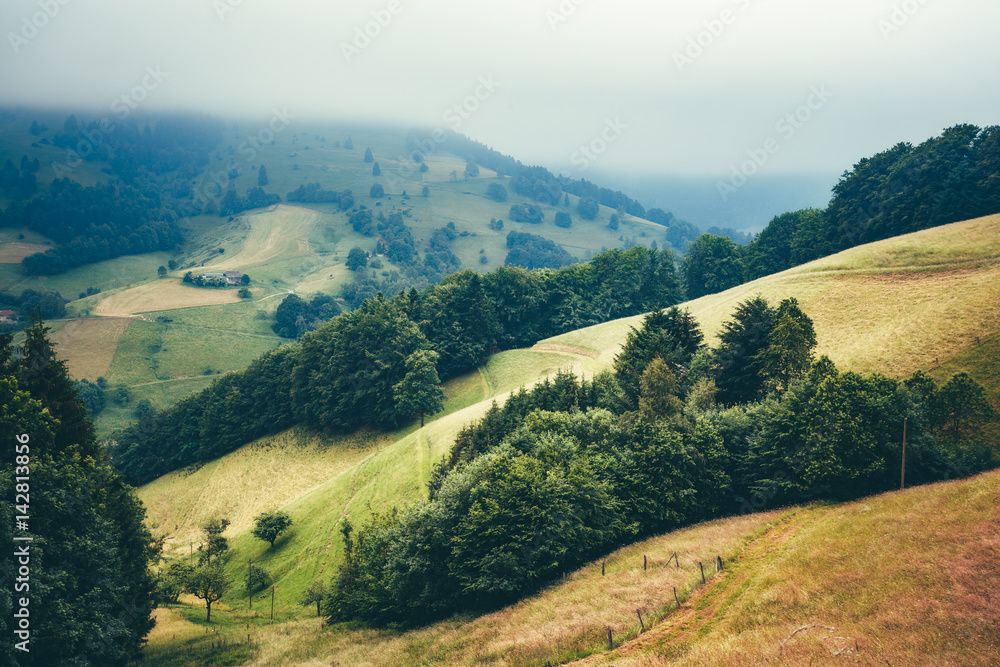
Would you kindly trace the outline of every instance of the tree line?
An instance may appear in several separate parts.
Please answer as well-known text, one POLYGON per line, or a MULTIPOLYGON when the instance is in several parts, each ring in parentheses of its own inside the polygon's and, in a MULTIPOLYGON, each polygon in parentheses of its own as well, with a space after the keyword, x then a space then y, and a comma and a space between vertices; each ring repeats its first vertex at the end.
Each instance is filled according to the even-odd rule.
MULTIPOLYGON (((598 186, 584 179, 573 179, 562 175, 556 176, 541 166, 526 166, 519 161, 460 134, 447 132, 440 143, 428 133, 414 130, 407 137, 407 149, 415 162, 423 162, 424 155, 435 150, 444 150, 463 157, 470 163, 484 166, 496 172, 498 177, 511 176, 509 186, 514 192, 539 204, 555 206, 562 202, 568 207, 567 193, 639 218, 643 218, 664 226, 667 230, 668 239, 678 251, 683 252, 686 245, 699 235, 699 230, 693 225, 660 208, 646 209, 637 201, 618 191, 598 186)), ((491 183, 486 194, 497 201, 505 201, 507 197, 506 187, 493 188, 491 183)), ((526 222, 541 222, 534 218, 526 222)), ((585 211, 591 205, 584 204, 585 211)))
POLYGON ((25 202, 13 202, 0 216, 0 227, 26 227, 55 241, 59 246, 22 259, 22 271, 28 275, 51 275, 82 265, 128 254, 135 254, 171 249, 183 240, 176 222, 177 214, 162 202, 157 188, 149 186, 139 187, 109 184, 85 187, 67 178, 54 180, 47 194, 25 202))
MULTIPOLYGON (((542 339, 589 325, 678 303, 684 299, 671 253, 637 246, 628 251, 610 250, 588 262, 554 270, 529 271, 505 266, 483 276, 468 269, 449 276, 437 285, 398 294, 392 299, 377 295, 302 336, 299 343, 282 346, 254 361, 245 371, 225 375, 204 391, 184 399, 166 411, 149 415, 116 436, 111 448, 114 463, 130 482, 141 484, 180 467, 219 457, 252 440, 298 424, 336 431, 348 431, 363 425, 389 429, 422 413, 394 389, 418 366, 413 355, 437 354, 434 369, 442 380, 473 369, 495 351, 529 346, 542 339)), ((291 312, 281 322, 289 327, 291 312)))
POLYGON ((344 559, 323 602, 330 622, 358 621, 377 626, 418 625, 459 612, 486 612, 532 593, 562 574, 631 541, 698 521, 818 499, 844 500, 899 487, 903 421, 908 423, 906 478, 911 485, 964 475, 1000 464, 994 448, 977 437, 981 426, 995 415, 980 386, 961 373, 941 387, 921 372, 903 380, 840 371, 826 357, 813 361, 812 323, 792 299, 773 307, 760 298, 739 305, 716 349, 707 349, 691 316, 677 309, 649 314, 639 329, 633 329, 612 370, 585 381, 566 371, 515 394, 459 434, 448 457, 435 469, 427 502, 377 515, 363 526, 343 523, 344 559))
POLYGON ((703 235, 688 247, 683 270, 690 298, 713 293, 857 246, 929 228, 975 218, 1000 212, 1000 126, 980 127, 964 123, 947 129, 940 135, 915 146, 905 142, 861 160, 841 176, 825 209, 810 208, 778 215, 743 249, 728 239, 712 234, 703 235))

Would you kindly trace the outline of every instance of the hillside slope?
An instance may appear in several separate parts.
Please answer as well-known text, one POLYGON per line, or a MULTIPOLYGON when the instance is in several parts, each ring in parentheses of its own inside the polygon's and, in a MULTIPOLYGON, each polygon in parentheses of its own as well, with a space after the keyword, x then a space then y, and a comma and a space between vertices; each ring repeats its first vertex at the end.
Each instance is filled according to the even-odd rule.
MULTIPOLYGON (((759 293, 773 303, 794 296, 814 322, 818 340, 817 355, 828 355, 838 366, 861 372, 881 371, 899 377, 919 369, 932 370, 957 355, 988 343, 987 339, 1000 331, 1000 228, 1000 214, 923 231, 859 247, 732 288, 724 292, 699 298, 686 304, 706 332, 709 345, 716 343, 715 335, 739 303, 759 293)), ((638 325, 641 316, 610 322, 555 337, 536 346, 548 349, 572 349, 596 356, 600 363, 609 364, 630 327, 638 325)), ((989 371, 982 369, 972 373, 976 376, 989 371)))
MULTIPOLYGON (((329 577, 340 562, 342 543, 337 527, 345 516, 356 524, 376 513, 423 499, 432 463, 444 455, 460 427, 483 414, 494 397, 565 368, 589 375, 610 365, 627 332, 640 318, 631 318, 589 328, 538 343, 533 349, 496 354, 479 372, 451 381, 447 411, 421 431, 409 428, 375 437, 321 438, 293 431, 254 443, 197 470, 173 473, 139 489, 155 530, 168 536, 168 555, 186 556, 197 535, 197 526, 212 515, 225 514, 233 521, 228 533, 234 551, 229 574, 239 578, 248 557, 272 570, 282 594, 277 603, 279 618, 288 619, 304 613, 295 603, 312 580, 329 577), (296 525, 271 549, 248 534, 253 516, 261 510, 281 507, 292 515, 296 525)), ((918 368, 934 369, 934 356, 942 363, 939 373, 960 360, 996 391, 997 357, 980 352, 995 347, 995 335, 1000 328, 995 307, 1000 295, 1000 216, 943 227, 859 248, 687 304, 711 336, 736 303, 758 292, 774 300, 794 295, 814 320, 821 351, 845 369, 907 373, 918 368)), ((239 610, 246 604, 245 594, 235 591, 224 601, 239 610)), ((197 618, 199 612, 191 609, 188 618, 197 618)))
POLYGON ((535 665, 558 664, 654 667, 665 665, 910 665, 995 666, 1000 660, 1000 611, 996 597, 1000 571, 1000 471, 973 478, 893 492, 845 504, 811 506, 736 517, 693 526, 626 547, 565 576, 561 582, 509 608, 476 618, 459 617, 405 633, 339 627, 323 629, 319 618, 288 620, 272 626, 254 626, 248 636, 242 624, 262 618, 237 603, 229 611, 230 620, 208 635, 188 607, 160 609, 145 658, 148 665, 248 664, 253 665, 535 665), (717 556, 724 560, 721 573, 711 565, 717 556), (608 651, 607 632, 610 627, 615 648, 608 651), (707 583, 702 585, 700 563, 705 566, 707 583))

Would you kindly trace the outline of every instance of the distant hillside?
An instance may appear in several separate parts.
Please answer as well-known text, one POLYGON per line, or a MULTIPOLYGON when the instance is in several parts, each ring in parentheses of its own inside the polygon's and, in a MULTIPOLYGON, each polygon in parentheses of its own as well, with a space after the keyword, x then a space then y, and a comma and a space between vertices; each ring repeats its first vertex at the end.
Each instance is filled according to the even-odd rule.
MULTIPOLYGON (((485 164, 466 177, 467 157, 438 144, 419 165, 410 162, 406 130, 303 122, 284 118, 232 121, 200 117, 168 118, 137 114, 101 127, 101 117, 80 113, 20 109, 0 113, 0 206, 13 228, 0 229, 0 292, 10 295, 5 309, 43 299, 55 303, 51 316, 77 321, 50 323, 59 333, 60 351, 77 379, 106 380, 105 407, 95 418, 102 436, 136 420, 136 411, 167 408, 224 374, 245 369, 253 359, 285 342, 274 330, 298 335, 298 327, 273 326, 279 304, 293 292, 307 301, 316 294, 333 301, 333 312, 350 309, 368 297, 425 287, 464 267, 485 273, 506 264, 554 266, 587 260, 605 250, 640 245, 665 249, 687 243, 661 224, 603 205, 591 205, 571 191, 549 204, 517 193, 512 174, 500 177, 485 164), (238 297, 238 290, 200 288, 181 282, 186 272, 239 270, 250 275, 249 298, 238 297), (346 263, 351 250, 368 255, 366 266, 351 271, 346 263), (537 217, 512 219, 511 207, 537 206, 537 217), (511 231, 531 243, 507 243, 511 231), (129 318, 111 326, 94 318, 129 318), (52 215, 69 224, 55 230, 52 215), (287 199, 304 188, 311 196, 287 199)), ((629 199, 620 193, 594 189, 614 205, 629 199)), ((322 319, 309 315, 302 328, 314 328, 322 319)))

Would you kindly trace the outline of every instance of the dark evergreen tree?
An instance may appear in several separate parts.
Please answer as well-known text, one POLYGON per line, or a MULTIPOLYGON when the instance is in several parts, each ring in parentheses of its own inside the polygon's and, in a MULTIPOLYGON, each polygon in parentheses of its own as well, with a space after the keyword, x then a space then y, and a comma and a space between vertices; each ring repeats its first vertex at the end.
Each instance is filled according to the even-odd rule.
POLYGON ((740 248, 730 239, 726 237, 703 234, 688 246, 683 265, 684 279, 688 298, 693 299, 706 295, 724 291, 743 282, 744 272, 740 248))

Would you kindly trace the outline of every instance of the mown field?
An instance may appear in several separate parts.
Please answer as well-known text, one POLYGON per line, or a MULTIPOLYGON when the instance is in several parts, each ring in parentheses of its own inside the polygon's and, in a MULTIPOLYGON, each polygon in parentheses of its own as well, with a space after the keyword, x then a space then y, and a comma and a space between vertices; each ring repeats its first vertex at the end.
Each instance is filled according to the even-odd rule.
MULTIPOLYGON (((421 500, 432 464, 444 454, 460 427, 484 413, 492 399, 565 368, 589 375, 608 366, 637 317, 592 327, 541 342, 532 349, 500 353, 449 388, 452 404, 425 428, 330 439, 323 456, 339 457, 346 467, 316 483, 301 480, 308 456, 291 465, 284 462, 317 436, 292 431, 253 444, 195 471, 175 472, 139 489, 158 531, 167 535, 171 555, 181 557, 196 537, 198 524, 219 511, 232 514, 230 575, 239 577, 248 557, 277 575, 276 624, 266 629, 256 603, 251 614, 245 593, 231 592, 217 616, 222 631, 251 624, 252 643, 243 658, 254 664, 430 664, 436 658, 449 664, 535 664, 580 658, 602 650, 608 625, 625 640, 638 634, 637 607, 657 623, 668 623, 672 610, 660 587, 675 586, 682 597, 691 591, 693 611, 664 635, 664 654, 692 664, 782 664, 773 651, 797 626, 817 623, 839 628, 835 636, 856 639, 866 661, 884 654, 892 664, 993 664, 973 658, 996 648, 996 637, 983 630, 972 636, 950 620, 954 602, 938 602, 960 584, 928 563, 953 561, 973 570, 985 563, 956 540, 996 525, 998 475, 890 495, 872 501, 716 522, 633 546, 608 557, 608 563, 638 562, 640 552, 659 560, 697 533, 687 555, 701 559, 713 552, 732 564, 747 563, 715 594, 694 592, 692 563, 682 556, 680 572, 649 587, 630 564, 620 580, 593 580, 596 564, 567 575, 567 582, 499 613, 478 619, 460 618, 406 634, 345 628, 323 629, 297 601, 310 582, 335 572, 343 545, 336 528, 346 516, 356 523, 375 513, 421 500), (249 534, 250 520, 261 510, 280 507, 291 514, 296 525, 272 550, 249 534), (944 637, 932 660, 911 662, 929 643, 909 643, 916 629, 930 625, 944 637), (921 590, 926 592, 921 613, 896 612, 921 590), (811 558, 835 574, 806 574, 811 558), (248 480, 266 477, 265 488, 250 493, 248 480), (888 587, 885 605, 866 586, 888 587), (740 645, 751 657, 734 663, 740 645), (924 530, 939 532, 920 547, 924 530), (819 611, 832 607, 837 611, 823 621, 819 611)), ((846 369, 904 374, 923 367, 943 380, 954 370, 967 369, 998 398, 997 313, 1000 215, 862 247, 687 304, 711 338, 737 302, 759 293, 773 300, 795 295, 816 324, 820 350, 846 369), (912 317, 911 327, 896 326, 905 317, 912 317)), ((149 654, 153 664, 189 664, 186 651, 210 650, 202 628, 203 608, 189 603, 159 613, 172 638, 154 632, 149 654)), ((805 630, 785 647, 804 663, 833 664, 821 651, 833 641, 805 630)), ((625 658, 638 661, 660 649, 639 646, 625 658)), ((954 616, 981 629, 983 615, 954 616)))

